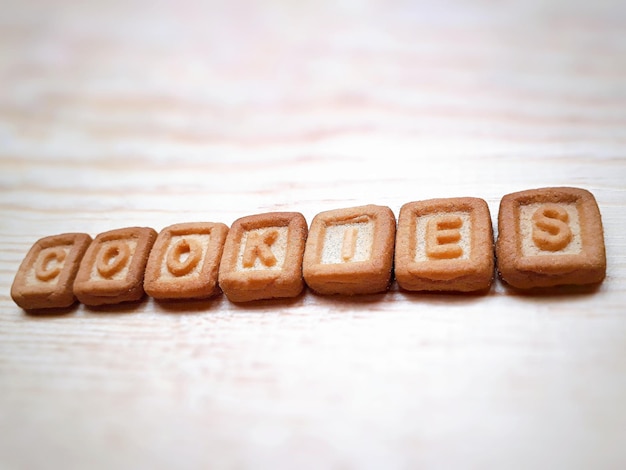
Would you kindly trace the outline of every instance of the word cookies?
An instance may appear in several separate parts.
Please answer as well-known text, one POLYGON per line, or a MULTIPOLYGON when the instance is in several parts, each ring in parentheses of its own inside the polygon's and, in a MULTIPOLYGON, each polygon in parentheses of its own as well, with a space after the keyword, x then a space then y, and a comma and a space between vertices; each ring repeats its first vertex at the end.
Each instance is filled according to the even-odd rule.
POLYGON ((606 262, 602 222, 596 199, 586 190, 574 188, 543 188, 508 194, 501 199, 498 217, 498 237, 495 245, 489 208, 484 200, 472 197, 439 199, 411 202, 402 206, 397 221, 390 207, 370 205, 326 211, 314 216, 309 229, 303 215, 296 212, 278 212, 254 215, 237 219, 230 228, 221 223, 204 222, 176 224, 165 228, 158 234, 151 228, 131 227, 101 233, 93 239, 85 233, 70 233, 46 237, 36 242, 23 260, 12 285, 11 296, 21 308, 32 310, 70 307, 76 301, 93 306, 140 300, 146 294, 161 300, 209 298, 222 292, 232 302, 295 297, 307 286, 319 295, 354 295, 379 293, 387 290, 394 278, 402 290, 411 291, 487 292, 494 280, 496 267, 501 279, 513 289, 547 288, 570 284, 598 284, 605 278, 606 262))

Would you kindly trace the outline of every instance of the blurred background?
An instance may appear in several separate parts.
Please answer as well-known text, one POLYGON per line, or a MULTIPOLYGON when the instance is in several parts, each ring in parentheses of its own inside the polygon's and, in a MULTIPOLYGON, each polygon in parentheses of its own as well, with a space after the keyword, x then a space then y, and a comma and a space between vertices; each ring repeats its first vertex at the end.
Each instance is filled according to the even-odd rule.
MULTIPOLYGON (((524 1, 315 1, 210 2, 194 1, 66 1, 4 2, 0 28, 0 96, 2 159, 8 169, 1 183, 12 190, 12 202, 23 200, 28 189, 42 184, 37 170, 48 175, 45 188, 60 192, 80 188, 82 204, 115 212, 129 208, 189 210, 188 193, 209 187, 221 197, 207 201, 213 208, 227 204, 239 214, 297 203, 308 218, 321 209, 318 199, 308 206, 306 191, 313 187, 329 199, 347 203, 367 201, 371 187, 393 181, 394 193, 379 201, 398 208, 401 202, 427 196, 464 195, 478 184, 489 184, 482 196, 498 198, 509 190, 525 189, 528 176, 539 185, 583 183, 584 169, 597 154, 620 159, 626 134, 625 34, 626 9, 620 2, 524 1), (556 171, 552 161, 566 158, 580 167, 578 182, 556 171), (437 186, 454 183, 457 191, 429 189, 428 195, 419 190, 420 185, 437 186), (256 176, 238 182, 240 169, 256 176), (343 183, 337 186, 328 175, 342 175, 343 183), (150 197, 127 198, 139 189, 150 197)), ((40 203, 60 205, 58 198, 40 203)))

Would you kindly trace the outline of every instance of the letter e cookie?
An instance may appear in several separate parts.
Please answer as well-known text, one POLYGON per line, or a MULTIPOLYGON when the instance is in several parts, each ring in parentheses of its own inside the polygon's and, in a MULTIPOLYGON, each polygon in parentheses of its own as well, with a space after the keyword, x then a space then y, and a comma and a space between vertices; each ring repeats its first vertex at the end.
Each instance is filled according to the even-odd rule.
POLYGON ((490 213, 486 202, 482 199, 465 197, 437 199, 407 203, 401 209, 399 217, 395 259, 395 273, 397 282, 402 289, 413 291, 450 291, 469 292, 487 289, 491 285, 494 275, 494 264, 493 236, 490 213))

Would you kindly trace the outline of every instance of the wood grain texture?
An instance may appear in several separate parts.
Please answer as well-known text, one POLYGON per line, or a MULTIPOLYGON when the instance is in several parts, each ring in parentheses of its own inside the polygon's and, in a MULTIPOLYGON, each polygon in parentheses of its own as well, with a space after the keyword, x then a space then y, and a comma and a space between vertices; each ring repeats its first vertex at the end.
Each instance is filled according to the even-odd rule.
POLYGON ((626 292, 626 157, 626 9, 620 1, 574 1, 312 2, 79 1, 0 2, 0 251, 0 467, 8 469, 71 468, 611 468, 626 468, 626 292), (274 210, 300 211, 309 222, 320 211, 371 203, 390 206, 396 215, 405 202, 437 197, 476 196, 487 200, 495 223, 500 197, 512 191, 555 185, 580 186, 594 193, 602 211, 608 259, 607 279, 596 291, 544 296, 516 296, 498 282, 486 296, 406 294, 393 285, 390 293, 349 300, 305 294, 291 301, 234 305, 222 296, 210 301, 167 304, 148 299, 138 304, 91 310, 81 306, 54 317, 26 315, 10 300, 9 289, 20 262, 36 239, 73 230, 95 234, 133 224, 159 229, 177 222, 210 221, 230 224, 239 217, 274 210))

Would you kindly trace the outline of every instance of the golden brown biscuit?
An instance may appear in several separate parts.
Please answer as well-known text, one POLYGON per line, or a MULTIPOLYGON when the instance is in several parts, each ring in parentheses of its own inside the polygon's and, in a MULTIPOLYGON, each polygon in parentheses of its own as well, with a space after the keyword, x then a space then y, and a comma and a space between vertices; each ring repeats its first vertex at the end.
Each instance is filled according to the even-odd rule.
POLYGON ((139 300, 144 295, 143 284, 144 273, 149 253, 157 235, 153 228, 130 227, 110 231, 99 234, 90 245, 82 261, 74 283, 74 293, 81 302, 87 305, 93 306, 139 300))
POLYGON ((294 297, 302 291, 304 284, 302 278, 302 260, 307 233, 307 224, 302 214, 293 212, 275 212, 243 217, 234 222, 226 239, 219 272, 219 284, 225 295, 233 302, 243 302, 264 299, 294 297))
POLYGON ((305 281, 310 288, 321 294, 342 294, 346 295, 379 293, 388 289, 391 279, 396 224, 394 215, 389 207, 372 205, 326 211, 316 215, 312 222, 304 256, 303 269, 305 281))
POLYGON ((144 279, 144 290, 151 296, 158 299, 190 299, 206 298, 219 293, 219 288, 217 283, 219 266, 228 229, 226 225, 219 223, 200 222, 198 223, 183 223, 172 225, 163 229, 159 234, 149 256, 144 279))
POLYGON ((468 292, 486 289, 490 286, 494 276, 493 234, 489 208, 483 199, 466 197, 437 199, 407 203, 401 209, 399 217, 395 259, 395 275, 400 288, 413 291, 451 291, 468 292))
POLYGON ((593 284, 601 282, 605 278, 606 260, 603 231, 600 212, 594 196, 584 189, 563 187, 528 190, 505 195, 501 201, 498 220, 499 235, 496 247, 498 270, 502 279, 513 287, 524 289, 571 284, 593 284))
POLYGON ((76 300, 73 291, 73 284, 81 260, 91 241, 91 237, 83 233, 66 233, 40 239, 33 245, 23 261, 15 277, 11 290, 11 295, 16 304, 26 310, 70 307, 76 300))

